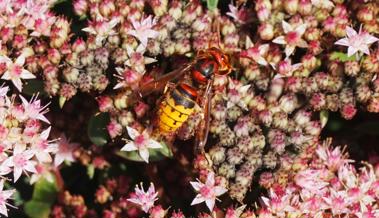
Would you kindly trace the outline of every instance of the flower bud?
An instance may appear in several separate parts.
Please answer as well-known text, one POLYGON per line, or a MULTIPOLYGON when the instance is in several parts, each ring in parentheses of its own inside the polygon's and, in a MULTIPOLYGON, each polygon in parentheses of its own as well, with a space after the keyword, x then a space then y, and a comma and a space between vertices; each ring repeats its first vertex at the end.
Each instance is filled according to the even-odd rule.
POLYGON ((296 14, 299 7, 299 0, 285 0, 283 5, 285 10, 288 14, 292 15, 296 14))
POLYGON ((274 28, 271 24, 267 23, 263 23, 259 26, 258 31, 259 35, 261 39, 266 40, 272 40, 274 36, 274 28))
POLYGON ((74 11, 77 15, 81 17, 82 16, 86 14, 88 10, 88 5, 87 0, 75 0, 73 4, 74 10, 74 11))
POLYGON ((312 2, 309 0, 299 0, 299 5, 298 10, 300 14, 304 16, 304 15, 306 16, 307 15, 311 15, 312 11, 312 2))

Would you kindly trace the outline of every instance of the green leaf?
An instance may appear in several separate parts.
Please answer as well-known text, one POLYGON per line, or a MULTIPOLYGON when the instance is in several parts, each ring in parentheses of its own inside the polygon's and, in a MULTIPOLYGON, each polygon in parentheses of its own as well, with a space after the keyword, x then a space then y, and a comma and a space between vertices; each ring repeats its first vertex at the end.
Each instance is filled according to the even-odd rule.
POLYGON ((351 61, 355 61, 356 60, 356 56, 354 55, 350 56, 349 58, 346 53, 340 52, 333 52, 330 57, 330 60, 337 60, 343 62, 351 61))
MULTIPOLYGON (((149 151, 149 161, 158 161, 168 157, 169 158, 170 158, 174 155, 173 154, 170 148, 168 147, 166 143, 161 142, 162 146, 162 148, 158 149, 148 149, 149 151)), ((116 154, 117 155, 128 160, 139 162, 144 162, 144 161, 140 156, 138 152, 139 151, 117 151, 116 154)))
POLYGON ((46 97, 49 95, 45 92, 44 88, 44 84, 42 80, 36 79, 33 79, 29 80, 25 80, 25 83, 22 90, 22 93, 27 95, 31 96, 38 93, 42 96, 46 97))
POLYGON ((109 136, 106 127, 109 123, 110 122, 110 118, 108 113, 99 113, 91 117, 91 118, 88 125, 87 132, 88 136, 93 144, 100 146, 105 145, 108 141, 109 140, 109 136))
POLYGON ((59 107, 62 108, 63 108, 64 105, 66 101, 66 97, 60 96, 59 99, 59 107))
POLYGON ((31 218, 47 218, 49 217, 51 204, 50 203, 35 201, 28 201, 24 206, 25 213, 31 218))
POLYGON ((87 167, 87 174, 91 180, 94 176, 95 170, 95 168, 93 164, 89 164, 87 167))
POLYGON ((329 111, 327 110, 322 110, 319 115, 322 128, 325 127, 326 123, 327 124, 329 116, 329 111))
POLYGON ((41 178, 41 179, 37 181, 34 187, 32 198, 32 200, 40 201, 45 202, 51 202, 55 200, 58 190, 55 180, 51 182, 44 178, 41 178))
POLYGON ((57 196, 58 190, 59 192, 55 179, 51 182, 44 178, 41 178, 41 179, 37 181, 34 187, 33 193, 32 195, 32 199, 27 202, 24 206, 25 213, 30 217, 33 218, 46 218, 48 217, 50 213, 50 209, 55 200, 57 196))
POLYGON ((208 10, 213 11, 216 9, 217 9, 218 1, 219 0, 207 0, 207 6, 208 10))

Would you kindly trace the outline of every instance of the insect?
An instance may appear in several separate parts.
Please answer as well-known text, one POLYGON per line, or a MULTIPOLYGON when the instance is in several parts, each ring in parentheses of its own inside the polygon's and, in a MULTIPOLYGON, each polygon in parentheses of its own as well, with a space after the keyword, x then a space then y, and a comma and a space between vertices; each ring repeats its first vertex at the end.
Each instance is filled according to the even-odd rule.
POLYGON ((196 132, 195 141, 198 150, 203 151, 208 135, 210 116, 212 85, 215 75, 228 75, 232 70, 229 57, 221 49, 214 47, 201 51, 199 51, 193 61, 155 80, 141 86, 139 93, 142 98, 153 92, 161 90, 165 90, 165 94, 158 106, 156 128, 164 135, 170 135, 175 134, 176 130, 182 126, 193 113, 197 104, 200 107, 204 116, 199 125, 196 132), (176 83, 171 83, 175 80, 179 81, 176 83))

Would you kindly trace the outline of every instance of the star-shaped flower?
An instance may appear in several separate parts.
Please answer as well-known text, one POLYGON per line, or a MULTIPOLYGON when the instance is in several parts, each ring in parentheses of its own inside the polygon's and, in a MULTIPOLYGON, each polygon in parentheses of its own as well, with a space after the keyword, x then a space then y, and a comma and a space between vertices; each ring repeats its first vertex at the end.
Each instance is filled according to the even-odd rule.
POLYGON ((213 210, 217 196, 219 196, 227 192, 227 189, 222 186, 218 185, 215 184, 215 180, 214 176, 215 176, 213 172, 210 172, 207 176, 206 182, 205 183, 199 182, 201 181, 195 182, 189 182, 192 186, 198 193, 194 200, 192 201, 191 205, 193 205, 201 203, 205 201, 206 204, 210 211, 214 211, 213 210))
POLYGON ((3 190, 4 186, 4 180, 1 180, 0 183, 0 214, 1 214, 7 217, 8 216, 7 209, 6 207, 10 205, 7 201, 15 192, 15 190, 3 190))
POLYGON ((300 47, 303 48, 307 47, 307 43, 306 42, 302 37, 307 28, 307 24, 301 24, 296 27, 294 27, 290 24, 285 21, 282 21, 282 27, 285 34, 285 36, 280 36, 274 39, 273 42, 277 44, 281 44, 286 45, 285 49, 285 53, 287 57, 291 55, 294 51, 296 47, 300 47))
POLYGON ((154 149, 162 148, 162 145, 158 142, 150 138, 149 133, 148 135, 148 130, 146 129, 140 134, 137 130, 127 126, 127 130, 130 137, 133 141, 130 142, 125 145, 121 149, 121 151, 138 151, 141 158, 147 163, 148 163, 149 156, 149 152, 148 150, 149 148, 154 149))
POLYGON ((34 153, 35 156, 40 163, 48 163, 52 162, 52 159, 51 154, 56 152, 57 150, 57 145, 52 143, 47 140, 49 136, 51 128, 50 126, 49 128, 34 136, 31 141, 31 149, 34 153))
POLYGON ((156 31, 152 29, 153 27, 156 23, 156 19, 153 19, 151 15, 146 18, 141 20, 142 21, 137 21, 132 18, 131 21, 134 29, 128 31, 127 33, 135 37, 142 43, 143 47, 146 47, 147 45, 148 39, 151 38, 153 39, 159 36, 159 32, 156 31))
POLYGON ((230 11, 225 14, 231 17, 237 22, 243 24, 246 22, 247 14, 247 10, 246 12, 245 8, 238 9, 237 7, 232 4, 228 4, 229 10, 230 11))
POLYGON ((5 56, 0 56, 0 64, 5 62, 6 66, 6 70, 1 79, 8 80, 10 80, 21 93, 22 89, 22 83, 21 79, 30 79, 37 78, 32 73, 24 69, 23 66, 25 62, 25 58, 24 55, 20 55, 16 60, 14 63, 10 58, 9 58, 5 56))
POLYGON ((251 40, 250 37, 246 37, 246 50, 241 51, 240 55, 241 57, 248 58, 253 60, 259 64, 265 66, 269 65, 268 64, 264 57, 267 53, 269 49, 269 44, 255 45, 254 44, 251 40))
POLYGON ((109 21, 102 20, 94 21, 90 22, 88 27, 81 29, 86 32, 87 32, 96 36, 95 40, 97 45, 101 45, 104 39, 106 39, 108 36, 113 35, 116 33, 114 29, 113 28, 119 23, 119 19, 113 19, 109 21))
POLYGON ((24 145, 17 144, 14 149, 13 154, 14 155, 8 158, 3 162, 3 166, 9 168, 13 167, 14 182, 16 182, 20 177, 23 171, 27 174, 27 172, 36 173, 36 169, 35 168, 36 162, 30 159, 34 156, 34 152, 30 150, 25 150, 26 146, 24 145))
POLYGON ((70 143, 69 141, 64 134, 61 134, 59 142, 57 143, 58 145, 58 149, 55 155, 54 164, 55 166, 59 166, 63 161, 74 162, 75 160, 73 153, 75 150, 79 145, 78 143, 70 143))
POLYGON ((346 29, 346 33, 347 37, 341 39, 334 43, 337 45, 347 46, 348 48, 348 54, 347 54, 349 57, 355 54, 357 54, 357 58, 360 55, 356 52, 362 51, 361 52, 368 55, 370 54, 369 47, 371 44, 379 40, 379 39, 371 35, 364 31, 362 31, 362 26, 361 26, 358 33, 352 28, 351 27, 347 27, 346 29))
POLYGON ((157 199, 158 194, 155 190, 154 184, 150 182, 150 186, 146 193, 144 190, 142 184, 140 184, 140 189, 137 184, 135 188, 135 193, 133 193, 132 197, 128 199, 127 200, 140 206, 143 211, 147 213, 154 205, 154 203, 158 198, 157 199))
POLYGON ((50 124, 50 123, 44 115, 44 114, 48 112, 48 108, 47 108, 49 104, 45 105, 46 106, 41 106, 41 100, 37 100, 38 95, 36 95, 32 96, 31 100, 28 102, 23 96, 19 95, 22 101, 22 105, 24 109, 24 113, 25 119, 35 119, 40 120, 46 123, 50 124))

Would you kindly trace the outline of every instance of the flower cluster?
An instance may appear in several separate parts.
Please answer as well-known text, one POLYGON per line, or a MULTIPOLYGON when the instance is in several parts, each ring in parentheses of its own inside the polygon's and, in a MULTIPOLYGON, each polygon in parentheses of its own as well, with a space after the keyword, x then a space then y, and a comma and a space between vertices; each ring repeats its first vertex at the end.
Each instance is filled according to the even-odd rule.
POLYGON ((289 172, 287 183, 281 183, 275 182, 269 185, 270 189, 268 197, 262 197, 263 209, 257 214, 261 215, 277 217, 300 217, 304 216, 321 217, 329 216, 334 217, 377 217, 379 214, 377 207, 379 179, 375 173, 373 166, 368 164, 357 171, 352 164, 352 160, 348 159, 346 154, 342 151, 340 147, 331 148, 328 143, 318 147, 310 162, 302 165, 300 169, 289 172))
MULTIPOLYGON (((60 173, 59 165, 77 160, 87 167, 88 178, 96 177, 101 183, 95 192, 95 204, 103 210, 93 209, 86 196, 73 192, 64 185, 51 213, 51 217, 138 217, 145 213, 153 218, 166 217, 171 213, 163 207, 168 204, 163 179, 174 181, 179 167, 184 172, 180 187, 186 186, 194 196, 191 205, 205 203, 211 214, 200 213, 198 217, 378 217, 378 180, 371 165, 356 170, 341 147, 332 148, 329 141, 321 143, 321 132, 327 123, 329 112, 338 112, 345 120, 352 120, 359 111, 379 113, 379 26, 378 22, 379 6, 375 0, 269 0, 222 2, 218 9, 201 1, 161 0, 73 0, 71 9, 80 19, 53 14, 55 0, 0 0, 0 78, 10 86, 0 86, 0 177, 12 174, 14 183, 24 174, 31 175, 30 182, 34 183, 41 177, 48 177, 52 169, 60 173), (193 155, 193 149, 180 145, 189 143, 199 131, 206 113, 200 107, 204 102, 204 96, 199 96, 194 111, 185 123, 173 134, 162 134, 157 127, 159 105, 175 85, 176 79, 149 87, 152 94, 141 96, 144 85, 197 58, 201 51, 215 46, 229 56, 233 71, 228 75, 212 75, 208 140, 203 153, 193 155), (44 86, 41 95, 47 95, 63 109, 46 117, 48 110, 36 93, 28 100, 25 96, 32 85, 41 82, 44 86), (129 194, 130 184, 138 183, 142 180, 112 175, 117 170, 126 171, 143 168, 140 173, 154 183, 145 191, 142 185, 129 194), (108 118, 106 126, 92 128, 96 133, 105 131, 108 135, 95 136, 88 130, 89 139, 82 134, 90 115, 99 111, 108 118), (269 192, 267 197, 261 197, 261 207, 254 211, 252 205, 244 205, 256 181, 269 192), (63 132, 58 140, 48 140, 52 126, 63 132), (143 162, 130 167, 120 158, 143 162), (168 164, 151 162, 173 156, 168 164), (222 199, 227 208, 217 208, 216 200, 222 199), (80 29, 76 28, 77 20, 84 21, 80 29), (85 146, 70 142, 69 138, 78 141, 85 146), (103 148, 94 142, 100 138, 103 148), (198 180, 194 182, 194 173, 198 174, 198 180)), ((4 180, 0 181, 0 214, 7 215, 6 204, 13 191, 2 191, 4 180)), ((186 73, 183 78, 171 77, 192 82, 191 73, 186 73)), ((173 211, 171 217, 185 217, 181 211, 173 211)), ((87 126, 97 122, 91 119, 87 126)))

